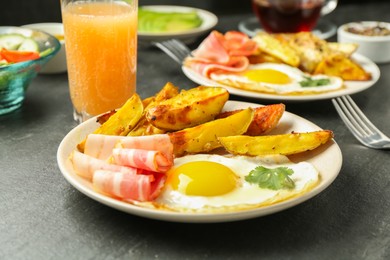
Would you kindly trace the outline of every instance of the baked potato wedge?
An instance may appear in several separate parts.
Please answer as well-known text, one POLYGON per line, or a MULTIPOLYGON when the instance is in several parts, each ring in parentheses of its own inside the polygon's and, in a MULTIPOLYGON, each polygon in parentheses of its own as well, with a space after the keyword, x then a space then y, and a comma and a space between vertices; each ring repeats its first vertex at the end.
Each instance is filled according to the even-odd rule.
POLYGON ((258 136, 254 137, 242 135, 240 136, 235 136, 219 137, 218 139, 221 144, 229 153, 237 155, 245 155, 252 156, 276 154, 285 155, 289 155, 311 150, 312 150, 329 141, 333 136, 333 132, 329 130, 322 130, 318 131, 303 133, 294 133, 278 135, 274 135, 258 136))
POLYGON ((138 94, 133 94, 133 96, 129 99, 127 101, 117 112, 110 117, 107 121, 94 131, 94 134, 99 134, 126 136, 133 128, 137 123, 141 117, 144 109, 142 101, 138 94))
MULTIPOLYGON (((254 115, 253 120, 244 135, 255 136, 264 134, 275 128, 283 114, 285 110, 285 104, 274 104, 261 107, 256 107, 254 110, 254 115)), ((233 111, 229 111, 223 112, 216 117, 218 118, 224 118, 238 112, 242 110, 235 110, 233 111)))
POLYGON ((197 153, 210 151, 221 146, 217 138, 219 137, 235 135, 240 135, 246 132, 253 118, 254 113, 252 108, 248 108, 225 118, 215 120, 193 127, 174 132, 168 134, 173 144, 175 156, 181 156, 188 153, 197 153))
MULTIPOLYGON (((159 102, 172 98, 177 95, 179 94, 179 88, 170 82, 167 82, 164 86, 155 96, 153 101, 158 102, 159 102)), ((148 106, 152 104, 152 102, 148 102, 148 106)))
POLYGON ((296 67, 300 64, 300 59, 296 52, 287 44, 284 42, 280 41, 271 35, 263 32, 260 32, 252 38, 257 44, 261 52, 265 52, 289 65, 296 67))
POLYGON ((148 121, 155 127, 169 131, 176 131, 195 126, 212 120, 219 114, 229 97, 228 91, 220 87, 208 87, 201 86, 187 90, 182 90, 179 94, 174 97, 157 103, 147 108, 145 116, 148 121))
POLYGON ((335 53, 341 53, 349 57, 357 50, 358 46, 358 44, 354 43, 348 43, 332 42, 328 42, 327 44, 331 51, 335 53))
POLYGON ((174 85, 169 81, 155 96, 149 97, 143 100, 143 102, 145 109, 143 112, 142 116, 137 124, 128 134, 130 136, 139 136, 165 133, 166 131, 158 128, 152 125, 146 118, 146 110, 152 106, 154 106, 165 100, 167 100, 179 94, 179 88, 174 85))
MULTIPOLYGON (((134 93, 132 97, 127 100, 125 104, 112 115, 98 128, 92 133, 97 134, 114 135, 123 136, 128 134, 135 126, 138 122, 142 116, 144 110, 142 101, 138 94, 134 93)), ((80 152, 84 152, 85 139, 77 146, 80 152)))
POLYGON ((336 54, 327 57, 322 60, 317 66, 313 74, 323 74, 331 76, 338 76, 344 80, 348 80, 365 81, 371 79, 371 74, 365 71, 361 66, 342 54, 336 54))

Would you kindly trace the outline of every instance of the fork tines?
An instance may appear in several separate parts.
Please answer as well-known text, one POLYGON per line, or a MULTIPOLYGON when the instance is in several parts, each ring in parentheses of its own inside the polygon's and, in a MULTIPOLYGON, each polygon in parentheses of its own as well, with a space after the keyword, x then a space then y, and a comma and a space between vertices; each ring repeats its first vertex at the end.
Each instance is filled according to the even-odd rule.
POLYGON ((191 54, 191 52, 189 48, 182 42, 176 39, 171 39, 161 42, 154 42, 153 44, 157 47, 159 48, 174 60, 181 65, 184 59, 191 54))
POLYGON ((377 130, 376 128, 371 122, 364 114, 352 99, 350 96, 343 96, 336 99, 342 110, 341 112, 342 112, 347 119, 346 119, 350 126, 354 128, 354 130, 359 132, 362 135, 370 135, 376 132, 377 130))
POLYGON ((379 129, 375 127, 372 123, 364 114, 355 103, 349 95, 343 96, 332 99, 332 101, 338 113, 343 121, 347 126, 353 135, 362 143, 367 146, 374 148, 383 148, 383 142, 388 139, 379 129))

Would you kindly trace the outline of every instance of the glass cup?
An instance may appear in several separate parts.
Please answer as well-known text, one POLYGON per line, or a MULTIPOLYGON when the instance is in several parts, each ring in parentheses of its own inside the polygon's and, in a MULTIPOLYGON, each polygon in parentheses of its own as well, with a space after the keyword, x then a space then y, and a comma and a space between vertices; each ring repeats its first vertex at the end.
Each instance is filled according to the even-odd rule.
POLYGON ((265 30, 270 33, 293 33, 303 31, 310 31, 315 27, 320 16, 325 15, 333 11, 337 5, 338 0, 252 0, 252 7, 255 14, 265 30))
POLYGON ((137 22, 138 0, 62 0, 61 5, 66 51, 70 94, 74 110, 74 119, 80 123, 93 116, 119 108, 136 92, 137 39, 137 22))

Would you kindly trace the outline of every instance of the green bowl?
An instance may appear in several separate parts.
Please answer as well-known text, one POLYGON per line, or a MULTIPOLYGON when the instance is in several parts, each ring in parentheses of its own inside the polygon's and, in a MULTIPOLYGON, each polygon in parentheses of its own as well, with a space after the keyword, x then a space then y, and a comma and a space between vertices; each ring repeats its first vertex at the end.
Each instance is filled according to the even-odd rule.
POLYGON ((40 53, 45 53, 39 59, 21 62, 3 66, 0 67, 0 115, 12 112, 22 106, 26 91, 29 85, 32 80, 46 63, 60 50, 60 42, 53 36, 42 31, 18 27, 0 26, 0 35, 7 34, 20 34, 26 37, 30 37, 36 41, 38 45, 40 53))

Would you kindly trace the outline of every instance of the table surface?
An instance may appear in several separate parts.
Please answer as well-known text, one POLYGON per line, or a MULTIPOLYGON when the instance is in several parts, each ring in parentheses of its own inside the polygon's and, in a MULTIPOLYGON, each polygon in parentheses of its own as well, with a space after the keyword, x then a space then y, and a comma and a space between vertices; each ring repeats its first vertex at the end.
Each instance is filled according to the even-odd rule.
MULTIPOLYGON (((327 189, 315 197, 297 206, 275 214, 238 222, 206 224, 173 223, 143 218, 124 213, 101 204, 87 197, 75 189, 64 179, 57 165, 56 154, 60 142, 69 131, 76 126, 72 116, 72 108, 69 96, 67 74, 53 75, 38 75, 29 87, 23 108, 13 113, 0 117, 0 259, 114 259, 119 258, 142 259, 242 259, 246 258, 289 259, 390 259, 390 189, 389 152, 363 147, 346 128, 329 100, 306 102, 286 102, 286 109, 311 121, 321 127, 332 130, 343 154, 343 164, 340 174, 327 189)), ((138 68, 138 91, 142 98, 155 94, 168 80, 185 89, 197 86, 184 76, 177 65, 167 56, 155 48, 143 47, 139 49, 138 68)), ((382 75, 375 86, 352 97, 384 134, 390 135, 390 64, 379 65, 382 75)), ((355 20, 381 20, 390 22, 390 3, 377 4, 343 5, 324 18, 338 25, 355 20)), ((222 31, 237 29, 238 22, 251 16, 250 12, 220 17, 220 21, 216 29, 222 31)), ((269 104, 269 101, 247 99, 232 95, 231 99, 269 104)))

